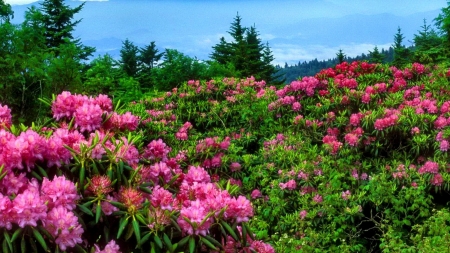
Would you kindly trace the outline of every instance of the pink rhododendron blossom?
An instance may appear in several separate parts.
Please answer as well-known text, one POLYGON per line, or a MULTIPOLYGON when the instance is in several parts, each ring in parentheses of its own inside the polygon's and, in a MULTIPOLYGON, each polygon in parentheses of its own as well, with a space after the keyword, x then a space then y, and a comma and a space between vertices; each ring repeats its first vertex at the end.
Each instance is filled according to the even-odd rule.
POLYGON ((348 200, 351 195, 351 192, 348 190, 344 192, 343 191, 341 195, 342 199, 347 200, 348 200))
POLYGON ((225 216, 228 219, 236 219, 236 222, 246 222, 250 219, 249 218, 253 216, 253 208, 249 200, 247 199, 243 196, 239 196, 236 200, 236 198, 231 198, 228 203, 228 208, 226 209, 225 216))
POLYGON ((304 220, 307 215, 308 212, 305 210, 301 210, 303 211, 300 211, 299 215, 302 221, 303 220, 304 220))
POLYGON ((84 131, 92 132, 101 127, 102 120, 102 116, 103 112, 99 105, 94 104, 90 103, 84 103, 82 106, 77 108, 75 112, 75 126, 79 128, 81 132, 86 132, 84 131))
POLYGON ((430 181, 431 184, 435 186, 441 186, 444 181, 444 180, 441 174, 439 173, 438 173, 433 176, 433 177, 430 181))
POLYGON ((0 103, 0 129, 7 129, 11 127, 12 123, 12 119, 11 110, 6 105, 2 106, 0 103))
POLYGON ((151 203, 153 207, 159 207, 163 210, 167 210, 171 211, 173 208, 172 204, 173 204, 174 199, 173 201, 172 193, 158 185, 152 189, 152 192, 149 197, 151 203))
POLYGON ((209 233, 209 229, 212 223, 212 217, 205 219, 208 214, 207 211, 199 200, 190 201, 190 205, 181 209, 180 214, 177 221, 180 227, 186 234, 191 235, 201 235, 205 236, 209 233), (189 220, 194 226, 188 223, 185 219, 189 220))
POLYGON ((184 181, 189 184, 191 185, 195 182, 200 183, 207 183, 212 182, 208 173, 205 169, 201 167, 189 166, 189 169, 184 178, 184 181))
POLYGON ((262 197, 262 195, 260 191, 261 190, 255 189, 254 189, 251 194, 251 198, 254 199, 262 197))
POLYGON ((116 241, 112 240, 105 246, 104 250, 100 250, 99 246, 96 244, 94 244, 95 249, 94 253, 121 253, 120 248, 115 242, 116 241))
POLYGON ((418 171, 420 175, 421 174, 428 173, 434 174, 437 174, 439 170, 439 166, 438 163, 430 161, 426 161, 424 165, 420 167, 418 171))
POLYGON ((313 201, 316 203, 321 203, 323 201, 323 197, 321 195, 317 194, 313 197, 313 201))
POLYGON ((171 151, 171 148, 164 143, 161 138, 157 140, 154 140, 149 143, 146 147, 142 156, 146 159, 151 160, 166 161, 168 153, 171 151))
POLYGON ((13 216, 15 220, 19 227, 24 228, 26 225, 37 226, 37 221, 41 220, 46 218, 47 214, 47 206, 44 201, 40 196, 38 189, 30 184, 28 188, 22 193, 18 194, 12 202, 13 210, 10 214, 14 214, 13 216))
POLYGON ((59 248, 65 252, 68 247, 73 247, 77 244, 82 243, 81 235, 83 234, 84 230, 78 222, 78 217, 73 214, 73 213, 62 206, 58 206, 50 210, 44 222, 44 226, 49 233, 53 235, 55 239, 55 243, 58 244, 59 248))
POLYGON ((44 177, 41 188, 42 195, 44 199, 48 202, 48 205, 50 209, 56 206, 62 206, 69 210, 73 210, 76 206, 76 202, 80 197, 77 192, 77 189, 74 183, 64 177, 66 176, 55 176, 52 181, 49 181, 48 178, 44 177))

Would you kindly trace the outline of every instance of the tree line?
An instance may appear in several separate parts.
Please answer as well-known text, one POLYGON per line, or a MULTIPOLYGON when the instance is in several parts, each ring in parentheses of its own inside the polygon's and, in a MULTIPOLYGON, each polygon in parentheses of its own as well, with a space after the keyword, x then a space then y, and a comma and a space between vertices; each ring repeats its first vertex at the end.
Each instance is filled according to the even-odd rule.
POLYGON ((167 91, 191 79, 210 79, 216 77, 231 76, 244 78, 252 75, 259 79, 275 82, 277 69, 271 64, 274 58, 268 44, 262 43, 255 26, 248 28, 241 25, 241 17, 237 15, 229 30, 234 41, 227 42, 222 38, 217 46, 212 48, 213 52, 209 60, 203 61, 190 57, 175 49, 165 49, 160 52, 154 40, 141 48, 128 39, 123 41, 119 59, 113 59, 109 54, 101 55, 91 60, 95 48, 83 45, 79 38, 73 38, 73 31, 81 21, 74 18, 83 9, 85 2, 73 8, 66 4, 61 0, 45 0, 27 9, 23 23, 19 24, 10 23, 14 16, 11 6, 4 1, 0 0, 0 91, 0 104, 9 104, 16 118, 23 122, 35 121, 36 116, 46 112, 37 98, 48 98, 65 90, 90 95, 103 93, 126 102, 138 100, 147 92, 167 91))

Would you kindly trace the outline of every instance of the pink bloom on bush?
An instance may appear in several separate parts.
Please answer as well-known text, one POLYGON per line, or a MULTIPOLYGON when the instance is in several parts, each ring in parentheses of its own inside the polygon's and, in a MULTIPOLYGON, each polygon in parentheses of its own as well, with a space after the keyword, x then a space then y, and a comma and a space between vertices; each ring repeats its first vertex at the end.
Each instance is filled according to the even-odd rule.
POLYGON ((164 143, 161 138, 157 140, 154 140, 150 142, 147 146, 144 151, 143 157, 146 159, 151 160, 157 160, 166 161, 168 153, 171 151, 171 148, 164 143))
POLYGON ((241 169, 241 164, 237 162, 233 162, 229 165, 231 166, 229 167, 232 172, 240 171, 241 169))
POLYGON ((442 140, 440 143, 440 149, 443 153, 444 152, 448 151, 450 145, 448 140, 442 140))
POLYGON ((323 197, 321 195, 317 194, 313 197, 313 201, 316 203, 321 203, 323 201, 323 197))
POLYGON ((0 129, 7 129, 11 127, 12 123, 12 119, 11 110, 6 105, 2 106, 0 103, 0 129))
POLYGON ((200 183, 210 183, 211 181, 210 177, 208 173, 205 169, 201 167, 189 166, 189 169, 184 178, 184 181, 190 185, 194 184, 195 182, 200 183))
POLYGON ((77 188, 76 188, 74 183, 64 177, 66 176, 55 176, 52 181, 49 181, 48 178, 44 177, 41 188, 42 196, 48 203, 49 208, 53 208, 55 206, 62 206, 69 210, 73 210, 76 206, 76 202, 80 197, 77 192, 77 188))
POLYGON ((236 219, 236 222, 240 223, 241 222, 246 222, 250 219, 248 218, 253 216, 253 208, 249 200, 243 196, 239 196, 236 200, 236 198, 230 198, 228 202, 228 207, 226 211, 225 212, 225 217, 228 219, 236 219))
POLYGON ((19 227, 24 228, 26 225, 37 226, 37 221, 41 220, 46 218, 47 214, 47 206, 44 201, 40 196, 38 189, 30 184, 29 183, 29 187, 22 193, 18 194, 12 202, 13 210, 9 215, 13 214, 14 220, 19 226, 19 227))
POLYGON ((172 204, 174 200, 173 201, 172 193, 158 185, 153 188, 152 193, 151 193, 149 198, 151 203, 154 208, 159 207, 163 210, 167 210, 172 211, 173 207, 172 204))
POLYGON ((114 240, 112 240, 105 246, 104 250, 100 250, 99 246, 96 244, 94 244, 95 248, 95 249, 94 253, 121 253, 119 246, 116 244, 114 240))
MULTIPOLYGON (((116 199, 108 195, 105 200, 101 202, 101 208, 103 212, 106 215, 110 215, 114 212, 119 211, 119 209, 107 201, 117 201, 116 199)), ((95 214, 96 209, 95 207, 94 209, 93 208, 95 214)), ((95 204, 94 203, 94 208, 95 206, 95 204)))
POLYGON ((275 253, 275 251, 271 245, 258 240, 252 242, 250 248, 254 250, 255 252, 262 253, 275 253))
POLYGON ((180 214, 177 221, 180 227, 183 231, 189 235, 201 235, 205 236, 209 233, 209 229, 212 223, 212 217, 205 219, 208 213, 202 205, 202 203, 198 200, 190 201, 190 205, 187 207, 182 207, 180 214), (190 225, 185 219, 189 220, 194 226, 190 225))
POLYGON ((254 189, 251 194, 251 198, 254 199, 262 197, 262 196, 261 192, 257 189, 254 189))
POLYGON ((77 108, 75 112, 75 126, 79 128, 81 132, 82 132, 86 131, 91 132, 101 127, 102 120, 102 116, 103 112, 99 105, 94 104, 90 103, 84 103, 82 106, 77 108))
POLYGON ((341 196, 344 200, 348 200, 351 195, 351 192, 348 190, 344 192, 342 192, 341 196))
POLYGON ((433 177, 430 181, 431 184, 435 186, 441 186, 444 180, 441 174, 439 173, 438 173, 433 176, 433 177))
POLYGON ((430 161, 426 161, 424 165, 420 167, 418 171, 420 175, 421 174, 428 173, 434 174, 437 174, 439 170, 439 166, 438 163, 430 161))
POLYGON ((47 231, 54 236, 55 240, 61 250, 66 251, 66 248, 73 247, 77 244, 82 243, 81 235, 83 234, 84 230, 78 222, 78 217, 73 214, 73 212, 69 211, 62 206, 57 206, 50 211, 47 216, 44 222, 44 225, 47 231))
POLYGON ((94 98, 93 103, 99 105, 100 108, 105 112, 111 112, 113 108, 112 100, 106 95, 102 94, 99 94, 98 96, 94 98))
POLYGON ((301 210, 303 211, 300 211, 299 215, 302 221, 303 219, 304 221, 305 216, 306 217, 308 212, 305 210, 301 210))

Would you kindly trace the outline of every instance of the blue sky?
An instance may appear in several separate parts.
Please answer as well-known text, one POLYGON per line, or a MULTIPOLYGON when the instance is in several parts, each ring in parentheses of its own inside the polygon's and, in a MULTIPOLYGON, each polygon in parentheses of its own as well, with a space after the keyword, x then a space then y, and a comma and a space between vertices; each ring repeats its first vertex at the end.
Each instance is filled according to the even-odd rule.
MULTIPOLYGON (((88 1, 84 8, 75 18, 82 18, 82 22, 77 26, 75 34, 86 44, 96 46, 99 54, 107 52, 116 56, 120 49, 122 41, 127 38, 140 47, 154 41, 160 49, 173 48, 191 56, 195 56, 200 59, 207 59, 214 45, 218 43, 220 37, 229 38, 227 32, 238 11, 244 26, 255 25, 263 42, 269 42, 275 57, 274 64, 291 64, 316 58, 321 60, 335 57, 336 52, 341 48, 348 56, 355 56, 362 53, 367 53, 375 47, 386 48, 392 44, 393 37, 400 25, 406 38, 405 44, 410 45, 414 34, 420 29, 424 18, 430 25, 442 8, 448 5, 446 0, 324 0, 231 0, 227 1, 211 0, 105 0, 101 1, 88 1)), ((15 12, 15 22, 22 22, 24 12, 31 2, 35 4, 40 1, 14 0, 5 0, 12 5, 15 12)), ((81 1, 65 1, 72 6, 78 5, 81 1)))

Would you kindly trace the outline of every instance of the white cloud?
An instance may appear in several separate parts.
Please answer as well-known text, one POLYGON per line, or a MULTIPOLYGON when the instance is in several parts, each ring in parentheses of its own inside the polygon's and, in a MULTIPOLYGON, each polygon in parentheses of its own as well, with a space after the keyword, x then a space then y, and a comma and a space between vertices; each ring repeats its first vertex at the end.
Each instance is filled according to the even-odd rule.
POLYGON ((276 44, 271 46, 272 51, 275 58, 273 64, 283 66, 286 62, 290 65, 297 64, 298 62, 309 61, 316 59, 320 61, 335 58, 338 51, 342 49, 345 54, 350 57, 355 57, 362 54, 362 53, 367 54, 374 49, 376 45, 381 52, 381 48, 387 49, 393 44, 383 44, 379 45, 368 43, 364 43, 358 44, 352 43, 342 45, 329 47, 321 45, 309 45, 303 46, 292 44, 276 44))
POLYGON ((6 0, 4 1, 8 4, 15 5, 23 5, 28 4, 39 1, 37 0, 6 0))

